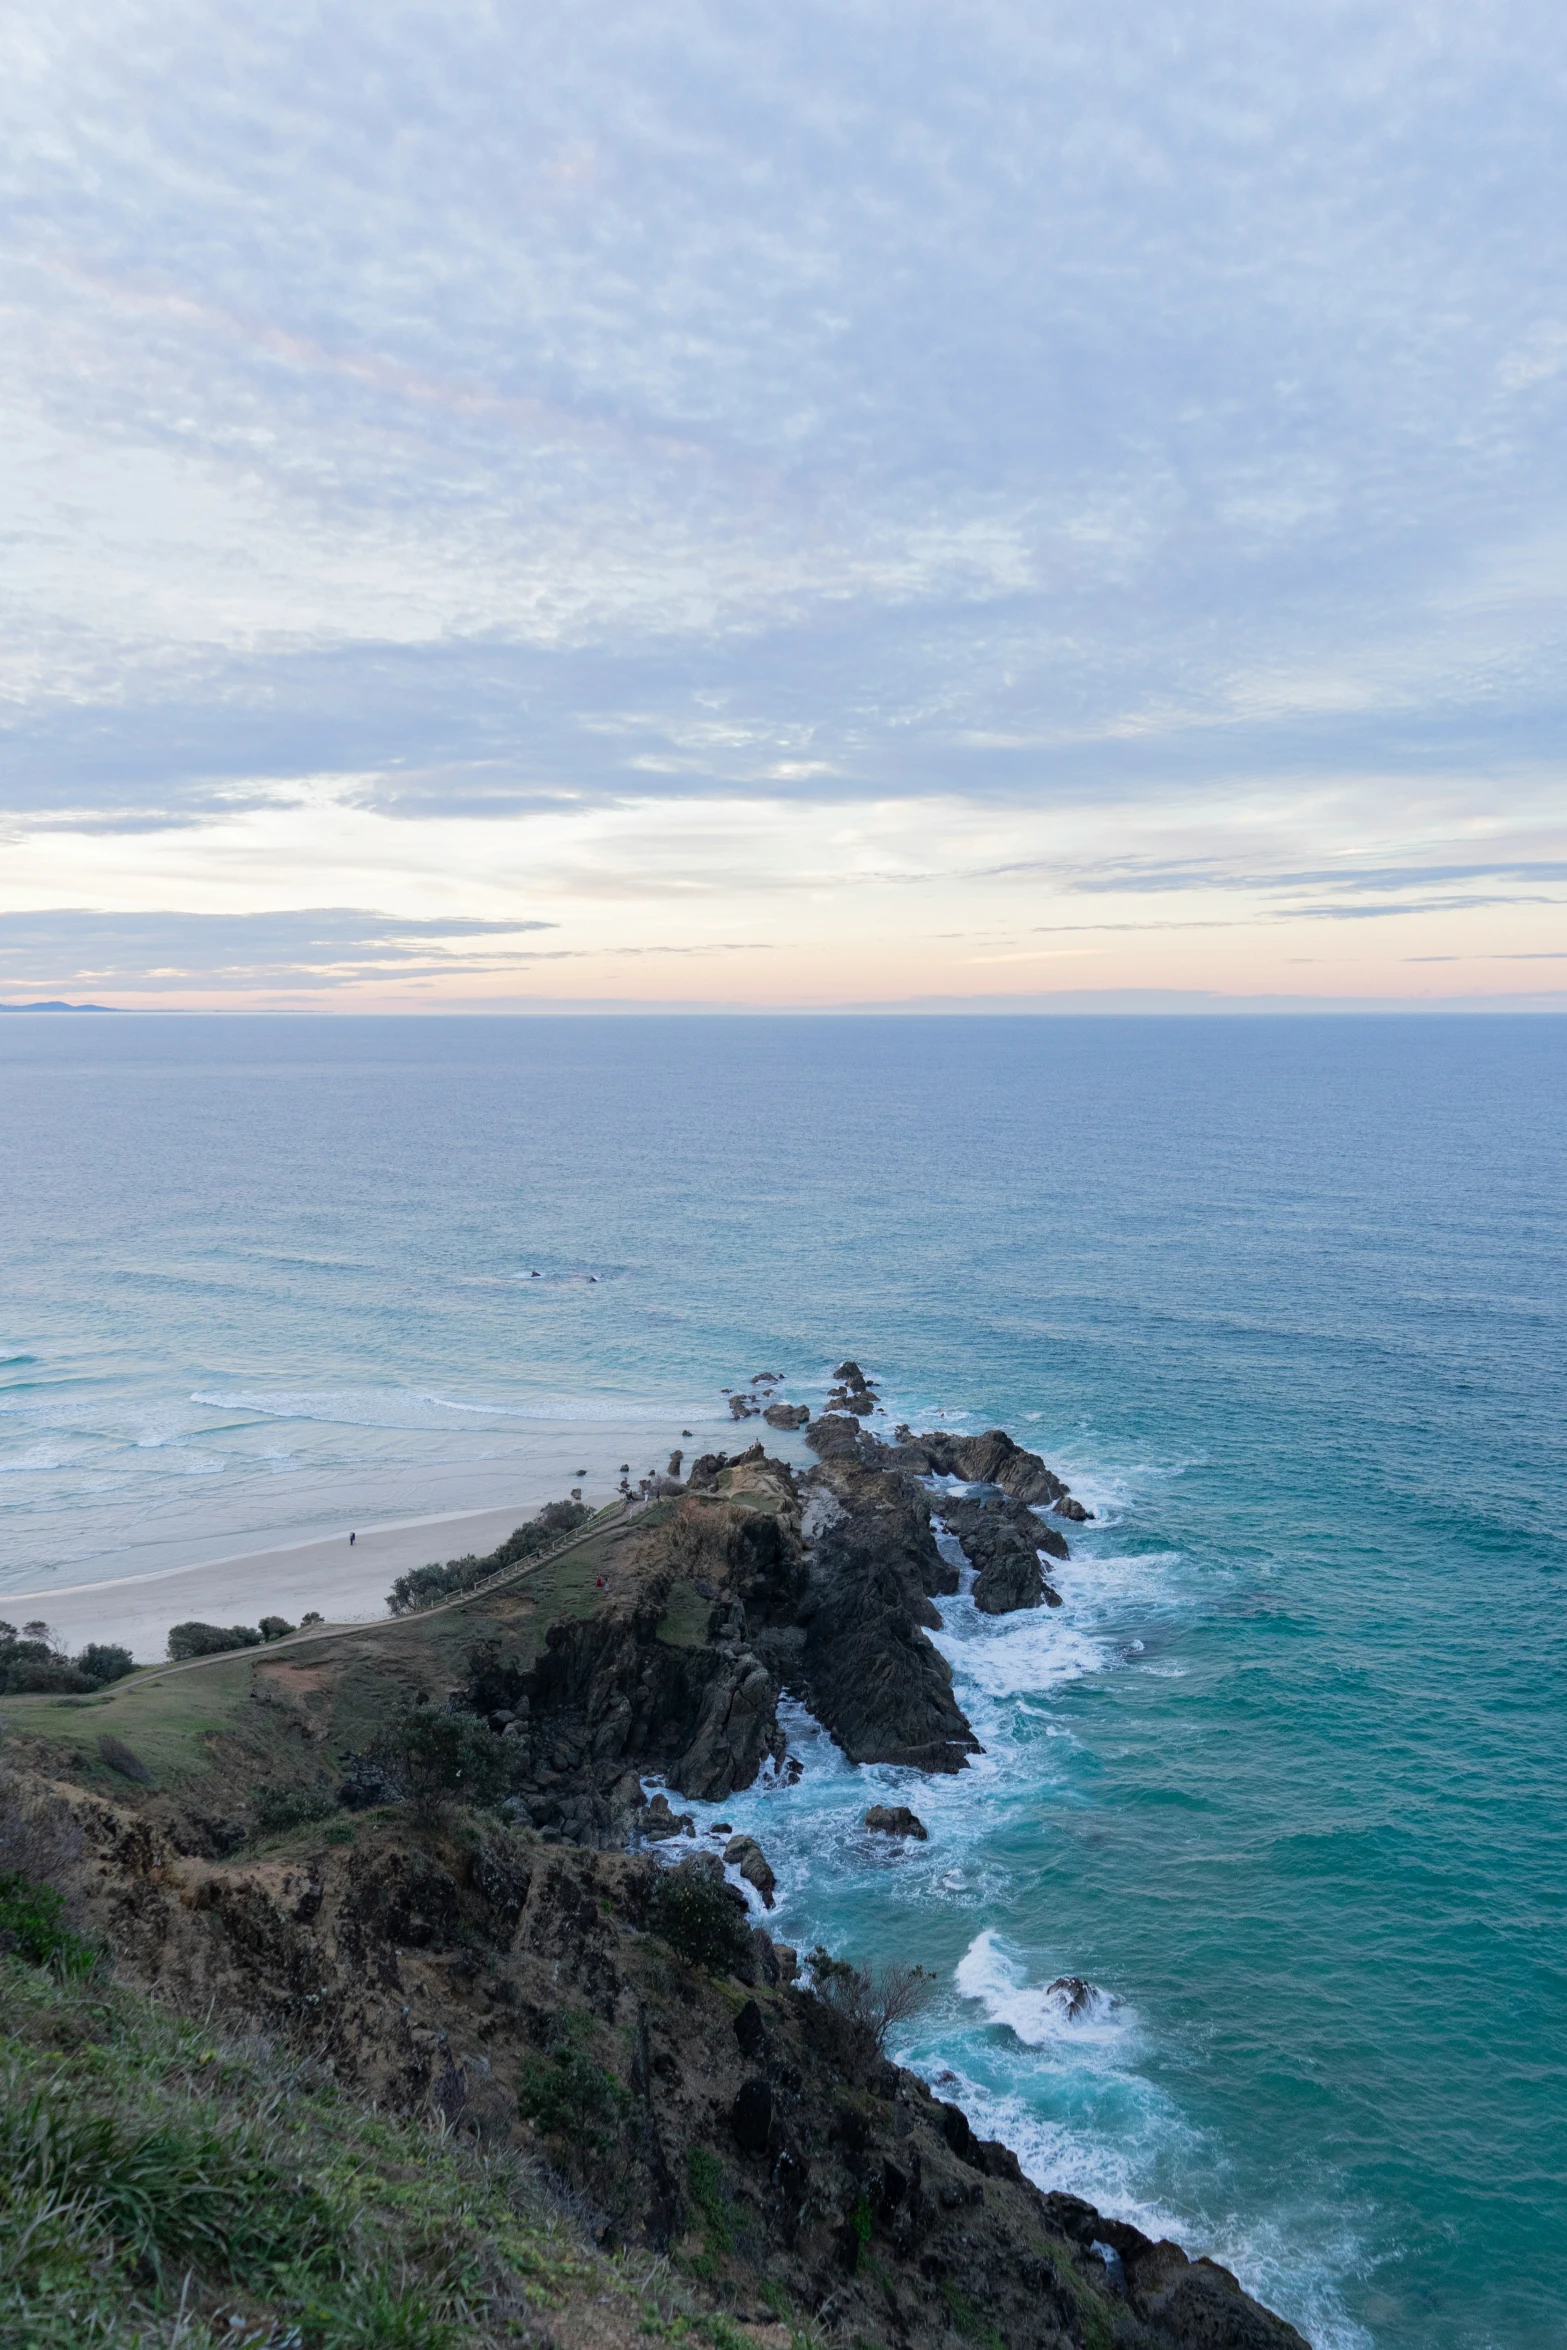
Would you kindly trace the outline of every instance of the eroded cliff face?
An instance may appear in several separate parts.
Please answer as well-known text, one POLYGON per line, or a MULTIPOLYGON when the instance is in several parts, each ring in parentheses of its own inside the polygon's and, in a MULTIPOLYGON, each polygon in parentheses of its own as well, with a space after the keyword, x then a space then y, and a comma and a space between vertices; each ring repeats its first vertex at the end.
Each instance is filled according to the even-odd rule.
POLYGON ((618 1783, 632 1766, 662 1772, 672 1790, 714 1802, 751 1783, 764 1763, 784 1755, 776 1708, 783 1691, 799 1694, 855 1762, 886 1761, 944 1773, 960 1769, 978 1744, 952 1693, 950 1670, 925 1634, 941 1622, 932 1595, 956 1591, 958 1575, 936 1546, 927 1496, 915 1475, 852 1458, 828 1460, 800 1486, 787 1464, 767 1459, 759 1444, 733 1462, 712 1456, 695 1464, 688 1493, 622 1556, 614 1599, 595 1619, 552 1628, 544 1657, 527 1673, 509 1669, 502 1651, 478 1665, 464 1695, 528 1757, 518 1788, 530 1819, 546 1823, 551 1805, 589 1805, 595 1841, 624 1840, 618 1783))
POLYGON ((1026 2182, 1006 2147, 976 2138, 961 2111, 879 2056, 870 2038, 812 1992, 782 1980, 772 1944, 754 1934, 733 1971, 715 1974, 684 1960, 655 1931, 657 1865, 647 1857, 555 1847, 469 1814, 417 1836, 397 1817, 361 1818, 353 1846, 308 1845, 220 1865, 178 1854, 129 1809, 38 1778, 28 1797, 71 1820, 82 1921, 112 1941, 121 1976, 187 2009, 284 2037, 331 2065, 345 2093, 403 2109, 429 2107, 488 2145, 533 2144, 590 2199, 601 2239, 668 2253, 722 2307, 783 2350, 762 2298, 863 2342, 947 2350, 977 2338, 1037 2350, 1300 2350, 1300 2337, 1245 2296, 1227 2272, 1026 2182))
MULTIPOLYGON (((485 2141, 535 2143, 590 2201, 603 2238, 669 2253, 721 2308, 756 2318, 764 2285, 846 2340, 929 2349, 996 2340, 1019 2350, 1300 2350, 1299 2336, 1248 2299, 1227 2273, 1023 2179, 1015 2161, 792 1976, 792 1955, 748 1927, 720 1965, 690 1963, 659 1928, 660 1861, 638 1846, 677 1823, 650 1819, 642 1778, 715 1802, 784 1760, 778 1697, 798 1691, 851 1758, 960 1770, 977 1745, 929 1633, 959 1579, 932 1522, 942 1512, 982 1578, 1010 1579, 1024 1606, 1039 1547, 1065 1546, 1032 1516, 1034 1493, 1066 1492, 1035 1457, 991 1438, 881 1443, 845 1415, 815 1424, 820 1464, 802 1477, 756 1448, 695 1463, 686 1489, 585 1540, 577 1564, 431 1616, 211 1670, 231 1691, 228 1728, 199 1731, 203 1777, 148 1769, 146 1784, 114 1782, 34 1749, 26 1798, 74 1821, 72 1892, 128 1978, 187 2008, 285 2037, 330 2062, 348 2092, 408 2109, 430 2106, 485 2141), (453 1811, 425 1830, 381 1801, 356 1732, 416 1695, 483 1713, 512 1756, 510 1791, 496 1812, 453 1811), (265 1756, 301 1786, 337 1772, 361 1808, 257 1845, 242 1793, 265 1756), (989 1492, 948 1504, 922 1478, 996 1472, 989 1492)), ((138 1736, 130 1692, 100 1718, 138 1736)))

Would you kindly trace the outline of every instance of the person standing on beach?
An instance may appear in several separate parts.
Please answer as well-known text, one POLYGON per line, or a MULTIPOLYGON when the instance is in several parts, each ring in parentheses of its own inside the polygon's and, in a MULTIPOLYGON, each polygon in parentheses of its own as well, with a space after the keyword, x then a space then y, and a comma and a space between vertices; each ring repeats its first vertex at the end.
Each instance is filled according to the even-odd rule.
POLYGON ((350 1546, 355 1546, 357 1537, 355 1531, 351 1531, 349 1538, 350 1546))

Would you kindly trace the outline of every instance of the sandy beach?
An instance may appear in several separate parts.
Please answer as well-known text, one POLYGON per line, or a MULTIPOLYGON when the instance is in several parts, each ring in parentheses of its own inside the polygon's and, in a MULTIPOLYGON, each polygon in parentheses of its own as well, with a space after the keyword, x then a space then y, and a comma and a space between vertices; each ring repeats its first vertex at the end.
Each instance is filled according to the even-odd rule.
MULTIPOLYGON (((279 1614, 293 1622, 312 1609, 333 1623, 383 1617, 388 1591, 398 1574, 431 1561, 490 1551, 546 1501, 563 1497, 577 1480, 574 1468, 589 1463, 583 1497, 594 1507, 614 1498, 620 1461, 630 1461, 634 1478, 652 1464, 660 1468, 682 1431, 656 1431, 643 1421, 620 1427, 605 1422, 541 1425, 537 1447, 518 1473, 515 1499, 499 1506, 345 1527, 330 1534, 264 1536, 223 1556, 151 1572, 124 1574, 0 1595, 0 1616, 15 1624, 40 1616, 71 1652, 90 1641, 123 1643, 141 1663, 162 1660, 170 1624, 189 1619, 254 1625, 262 1614, 279 1614)), ((739 1426, 727 1421, 692 1425, 684 1450, 740 1449, 763 1433, 774 1454, 807 1459, 799 1439, 752 1422, 739 1426)))

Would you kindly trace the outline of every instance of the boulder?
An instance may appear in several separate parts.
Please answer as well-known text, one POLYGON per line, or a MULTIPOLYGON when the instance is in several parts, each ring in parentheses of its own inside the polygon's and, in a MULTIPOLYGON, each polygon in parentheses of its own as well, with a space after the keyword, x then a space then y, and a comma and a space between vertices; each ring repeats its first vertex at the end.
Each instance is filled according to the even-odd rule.
POLYGON ((723 1856, 725 1865, 736 1866, 744 1880, 752 1885, 759 1894, 765 1907, 771 1909, 774 1905, 776 1878, 760 1847, 753 1838, 742 1833, 732 1837, 725 1848, 723 1856))
POLYGON ((807 1406, 775 1402, 765 1408, 763 1416, 768 1424, 781 1430, 797 1430, 807 1425, 810 1416, 807 1406))
POLYGON ((976 1608, 990 1615, 1047 1605, 1061 1605, 1060 1595, 1046 1584, 1039 1563, 1039 1549, 1050 1548, 1057 1556, 1068 1554, 1064 1537, 1043 1526, 1027 1505, 1008 1498, 977 1500, 966 1497, 942 1498, 936 1506, 942 1523, 956 1536, 976 1574, 972 1595, 976 1608))
POLYGON ((688 1813, 674 1814, 670 1806, 667 1794, 660 1790, 654 1795, 640 1815, 637 1823, 640 1835, 653 1840, 662 1840, 682 1834, 694 1834, 694 1817, 688 1813))
POLYGON ((1064 1482, 1049 1469, 1040 1456, 1022 1449, 1001 1429, 993 1429, 974 1436, 957 1436, 944 1431, 926 1431, 904 1449, 924 1455, 928 1473, 962 1478, 969 1483, 994 1484, 1020 1502, 1047 1505, 1062 1515, 1083 1522, 1091 1516, 1070 1494, 1064 1482))
POLYGON ((870 1808, 864 1816, 864 1826, 870 1830, 897 1837, 907 1837, 922 1841, 928 1840, 928 1830, 915 1813, 906 1806, 892 1806, 878 1805, 870 1808))

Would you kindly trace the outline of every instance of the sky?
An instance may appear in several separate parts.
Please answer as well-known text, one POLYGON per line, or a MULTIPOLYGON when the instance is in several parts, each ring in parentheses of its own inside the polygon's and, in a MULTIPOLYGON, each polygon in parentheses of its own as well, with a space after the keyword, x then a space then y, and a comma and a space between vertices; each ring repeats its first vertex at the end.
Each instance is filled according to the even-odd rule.
POLYGON ((1152 1009, 1387 1005, 1567 1008, 1567 19, 1556 0, 949 0, 601 0, 582 5, 59 0, 0 17, 0 1003, 59 996, 134 1007, 509 1010, 618 1006, 1152 1009))

